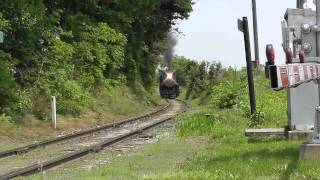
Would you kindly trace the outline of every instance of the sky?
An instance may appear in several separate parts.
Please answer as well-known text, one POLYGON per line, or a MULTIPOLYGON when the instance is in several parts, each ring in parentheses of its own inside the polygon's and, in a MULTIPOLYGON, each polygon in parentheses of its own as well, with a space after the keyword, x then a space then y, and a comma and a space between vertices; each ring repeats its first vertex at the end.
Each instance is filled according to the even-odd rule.
MULTIPOLYGON (((243 35, 238 29, 237 23, 237 19, 247 16, 250 24, 249 25, 251 40, 251 49, 252 59, 254 59, 253 28, 252 25, 252 11, 251 0, 194 0, 195 4, 193 7, 194 11, 191 14, 188 20, 181 21, 177 26, 183 34, 178 37, 179 41, 175 49, 175 54, 181 56, 199 61, 203 60, 212 61, 221 61, 224 67, 230 66, 238 68, 244 67, 246 63, 245 58, 245 53, 243 35)), ((260 63, 264 64, 266 60, 265 53, 266 45, 271 43, 274 47, 276 55, 276 64, 280 64, 285 62, 285 55, 282 49, 282 41, 281 22, 284 18, 285 13, 287 8, 296 8, 296 0, 256 0, 257 6, 259 42, 260 54, 260 63)))

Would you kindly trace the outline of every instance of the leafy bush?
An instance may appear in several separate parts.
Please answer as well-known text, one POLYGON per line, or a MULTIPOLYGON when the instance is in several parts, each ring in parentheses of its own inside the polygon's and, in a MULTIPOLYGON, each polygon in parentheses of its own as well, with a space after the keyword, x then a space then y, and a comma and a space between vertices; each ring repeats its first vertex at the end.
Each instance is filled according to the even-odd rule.
POLYGON ((55 96, 57 100, 57 113, 64 114, 64 115, 68 114, 78 116, 84 111, 91 99, 89 92, 84 90, 76 81, 72 80, 66 80, 62 72, 59 72, 62 74, 57 74, 57 79, 53 80, 54 81, 44 80, 42 81, 42 85, 34 90, 32 112, 40 118, 40 119, 45 120, 49 118, 50 112, 50 106, 51 96, 55 96))
MULTIPOLYGON (((13 90, 15 89, 16 85, 13 79, 10 74, 9 69, 9 68, 6 64, 2 64, 0 67, 0 100, 0 112, 4 112, 4 108, 6 107, 10 107, 12 103, 16 101, 16 97, 13 90)), ((4 60, 0 58, 1 62, 2 61, 4 60)))
POLYGON ((23 90, 23 89, 19 87, 12 76, 12 74, 13 64, 12 64, 8 62, 13 60, 12 59, 9 55, 1 51, 0 52, 0 61, 2 61, 0 68, 0 114, 4 114, 8 117, 9 117, 10 121, 17 121, 21 120, 20 116, 22 116, 30 110, 31 104, 31 96, 30 91, 23 90))
POLYGON ((125 37, 120 33, 111 28, 105 23, 100 23, 94 26, 82 25, 81 31, 75 34, 75 38, 81 41, 74 45, 76 51, 73 60, 76 68, 75 75, 76 78, 84 88, 91 91, 100 86, 104 85, 105 78, 110 79, 116 78, 119 76, 120 68, 122 68, 124 63, 124 47, 127 41, 125 37))
POLYGON ((42 96, 34 96, 34 98, 32 104, 32 109, 31 111, 34 116, 43 121, 49 121, 51 119, 50 114, 51 116, 50 101, 51 101, 49 97, 46 98, 42 96))
POLYGON ((78 84, 74 81, 66 81, 59 84, 58 83, 57 89, 59 89, 59 91, 56 95, 57 99, 57 112, 62 114, 66 114, 79 115, 83 112, 88 105, 90 100, 90 96, 88 92, 84 92, 78 84))
POLYGON ((244 83, 242 81, 238 80, 233 80, 229 81, 224 81, 220 83, 217 85, 213 86, 212 95, 212 104, 217 107, 221 109, 227 108, 231 108, 238 103, 239 97, 244 93, 245 87, 244 83))
POLYGON ((243 116, 248 119, 248 126, 253 127, 260 127, 264 126, 269 127, 276 127, 283 126, 287 119, 286 110, 286 96, 284 91, 280 92, 276 92, 270 89, 270 85, 268 80, 264 76, 263 72, 255 72, 254 77, 255 84, 256 106, 256 111, 252 115, 250 111, 248 89, 246 83, 246 75, 245 70, 237 71, 230 69, 230 70, 225 71, 224 77, 228 80, 223 81, 218 84, 213 86, 211 103, 212 105, 221 109, 228 108, 234 108, 240 112, 243 116))
POLYGON ((34 91, 33 99, 32 104, 32 113, 40 119, 42 120, 46 120, 50 119, 50 114, 51 110, 50 108, 51 96, 55 96, 57 105, 57 113, 65 115, 69 115, 78 116, 88 107, 91 100, 91 97, 89 93, 81 88, 81 87, 77 82, 70 80, 60 80, 62 81, 57 80, 46 86, 42 86, 42 89, 34 91))
POLYGON ((256 107, 256 111, 252 114, 251 113, 250 107, 248 103, 244 103, 243 101, 240 101, 237 107, 240 111, 243 116, 247 118, 248 118, 248 123, 249 127, 258 127, 262 125, 264 123, 265 119, 265 112, 261 110, 265 108, 261 107, 256 107))
POLYGON ((254 113, 249 115, 249 127, 257 127, 262 125, 264 120, 265 120, 265 113, 262 111, 258 110, 257 109, 254 113))
POLYGON ((20 114, 20 112, 22 112, 25 107, 25 103, 23 103, 23 98, 25 97, 19 97, 20 91, 18 90, 19 88, 15 82, 13 77, 12 76, 11 70, 13 65, 9 63, 10 59, 12 61, 11 57, 7 54, 1 51, 0 52, 0 61, 2 62, 0 68, 0 114, 3 113, 7 114, 7 115, 11 116, 15 114, 20 114))
POLYGON ((12 120, 10 116, 6 116, 5 114, 1 114, 0 117, 0 122, 10 122, 12 120))

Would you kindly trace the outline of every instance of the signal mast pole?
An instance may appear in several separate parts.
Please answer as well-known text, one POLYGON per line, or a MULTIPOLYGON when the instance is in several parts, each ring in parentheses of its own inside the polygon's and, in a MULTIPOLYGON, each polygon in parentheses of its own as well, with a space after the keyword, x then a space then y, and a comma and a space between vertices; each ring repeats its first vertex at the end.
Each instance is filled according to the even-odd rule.
POLYGON ((258 32, 257 15, 256 4, 256 0, 252 0, 252 6, 253 22, 254 37, 254 41, 255 57, 255 64, 257 69, 259 69, 259 45, 258 32))
MULTIPOLYGON (((316 0, 316 20, 318 28, 319 28, 320 24, 320 1, 318 0, 316 0)), ((320 32, 318 31, 316 35, 317 39, 316 44, 317 51, 316 53, 317 57, 320 57, 320 32)))
POLYGON ((251 51, 250 44, 250 39, 249 30, 248 21, 247 17, 243 17, 243 20, 238 20, 238 26, 239 30, 243 32, 244 36, 244 41, 246 58, 247 68, 248 83, 249 87, 249 92, 250 104, 251 114, 255 113, 256 111, 256 106, 255 93, 253 76, 252 67, 251 51))
MULTIPOLYGON (((319 104, 316 108, 315 110, 316 112, 315 118, 314 131, 313 136, 310 143, 319 144, 320 144, 320 79, 318 79, 314 81, 317 83, 318 87, 318 94, 319 104)), ((316 0, 316 16, 317 28, 319 28, 320 24, 320 0, 316 0)), ((316 46, 317 50, 316 53, 317 57, 320 57, 320 32, 318 31, 317 30, 316 39, 316 46)))

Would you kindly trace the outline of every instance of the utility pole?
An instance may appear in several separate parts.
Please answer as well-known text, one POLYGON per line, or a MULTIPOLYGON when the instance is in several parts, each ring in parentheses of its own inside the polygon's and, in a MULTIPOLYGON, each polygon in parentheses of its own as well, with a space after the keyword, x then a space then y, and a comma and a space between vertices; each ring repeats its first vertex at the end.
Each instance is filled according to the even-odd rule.
POLYGON ((254 41, 255 57, 255 64, 257 69, 259 69, 259 47, 258 30, 257 17, 256 4, 256 0, 252 0, 252 6, 253 22, 254 37, 254 41))

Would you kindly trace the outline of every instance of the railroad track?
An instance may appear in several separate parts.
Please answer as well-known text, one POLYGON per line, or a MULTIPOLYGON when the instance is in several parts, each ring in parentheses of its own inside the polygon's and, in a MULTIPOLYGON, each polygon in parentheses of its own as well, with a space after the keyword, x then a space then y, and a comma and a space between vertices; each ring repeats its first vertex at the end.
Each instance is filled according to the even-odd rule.
MULTIPOLYGON (((170 104, 155 111, 138 117, 143 117, 143 118, 150 117, 150 122, 140 123, 138 127, 135 127, 130 130, 126 127, 122 128, 120 132, 112 134, 118 134, 104 139, 102 141, 81 149, 74 151, 75 152, 55 156, 55 158, 48 159, 44 161, 27 165, 22 168, 15 170, 10 171, 2 175, 0 175, 0 179, 9 179, 21 176, 25 176, 46 170, 79 158, 87 155, 91 153, 95 153, 100 151, 109 146, 147 130, 163 123, 167 121, 177 114, 181 112, 186 110, 186 103, 179 101, 172 101, 170 104), (170 106, 173 110, 168 110, 170 106), (151 118, 150 116, 155 116, 151 118)), ((91 132, 88 130, 74 134, 61 137, 36 144, 41 144, 40 146, 44 146, 66 140, 65 138, 70 139, 92 133, 101 131, 106 128, 114 127, 114 124, 110 124, 105 126, 97 128, 91 129, 90 128, 91 132), (51 141, 52 143, 47 144, 51 141)), ((120 126, 129 122, 138 121, 136 120, 140 118, 136 117, 119 122, 116 126, 120 126)), ((32 149, 21 150, 20 147, 18 153, 22 152, 31 151, 32 149)), ((33 144, 33 146, 26 146, 26 147, 35 149, 33 144)), ((39 145, 35 146, 39 147, 39 145)), ((91 142, 91 140, 88 141, 91 142)))
POLYGON ((0 159, 29 152, 38 148, 58 143, 75 138, 76 138, 90 134, 116 127, 118 127, 122 125, 143 119, 149 117, 166 110, 171 106, 168 102, 166 105, 151 112, 147 113, 134 117, 122 120, 116 121, 118 122, 108 124, 98 127, 92 128, 85 130, 77 132, 54 138, 42 141, 28 145, 0 152, 0 159))

